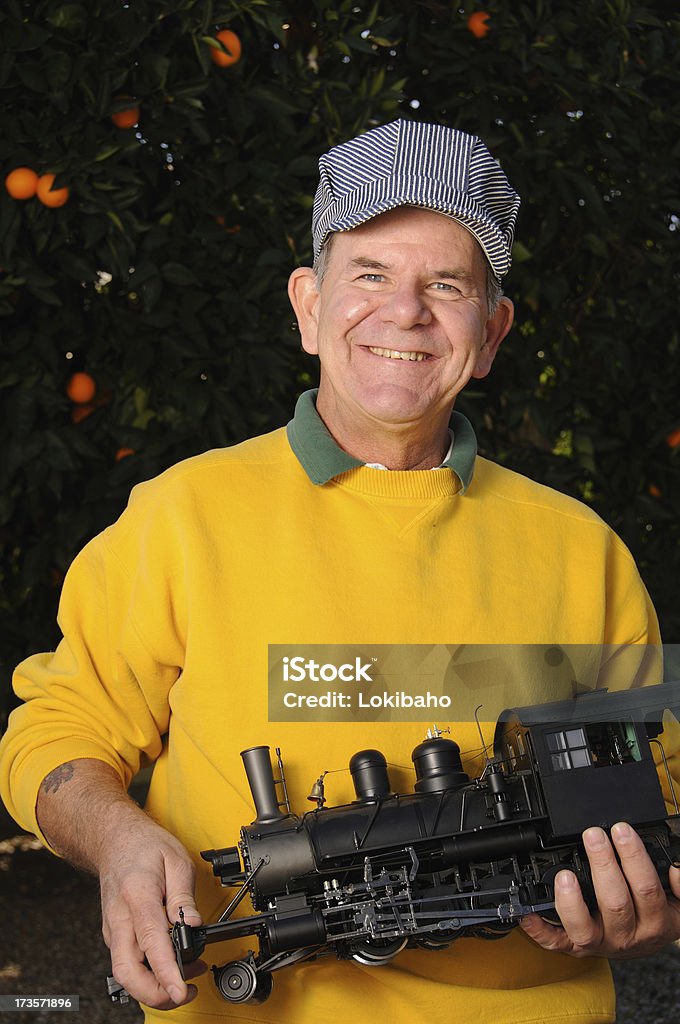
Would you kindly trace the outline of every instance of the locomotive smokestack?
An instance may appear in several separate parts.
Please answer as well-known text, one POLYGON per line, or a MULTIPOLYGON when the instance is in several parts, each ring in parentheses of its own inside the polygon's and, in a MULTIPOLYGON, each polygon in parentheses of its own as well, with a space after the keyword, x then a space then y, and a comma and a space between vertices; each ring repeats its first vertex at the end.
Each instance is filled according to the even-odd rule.
POLYGON ((260 824, 277 820, 284 816, 280 810, 276 792, 268 746, 255 746, 241 752, 257 815, 254 821, 260 824))

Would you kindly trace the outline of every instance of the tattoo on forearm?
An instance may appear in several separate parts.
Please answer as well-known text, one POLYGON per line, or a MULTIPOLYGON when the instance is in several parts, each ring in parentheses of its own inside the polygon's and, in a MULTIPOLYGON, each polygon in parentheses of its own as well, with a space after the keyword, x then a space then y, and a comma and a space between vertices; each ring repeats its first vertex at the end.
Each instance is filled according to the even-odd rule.
POLYGON ((41 785, 42 792, 47 793, 52 793, 57 791, 62 784, 69 781, 74 776, 74 766, 72 762, 67 762, 57 767, 46 776, 41 785))

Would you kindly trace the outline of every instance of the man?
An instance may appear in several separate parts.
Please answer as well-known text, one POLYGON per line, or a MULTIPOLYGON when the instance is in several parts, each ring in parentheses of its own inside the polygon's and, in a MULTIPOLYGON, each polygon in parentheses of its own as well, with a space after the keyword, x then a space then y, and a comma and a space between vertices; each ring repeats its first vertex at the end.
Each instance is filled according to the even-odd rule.
MULTIPOLYGON (((378 746, 400 765, 423 735, 420 724, 267 722, 267 644, 360 643, 655 644, 659 640, 654 612, 629 554, 604 523, 582 505, 477 457, 472 427, 452 407, 468 380, 486 375, 512 322, 512 304, 498 295, 498 281, 508 269, 518 198, 480 140, 443 127, 397 121, 335 148, 323 158, 313 220, 317 270, 295 269, 289 287, 305 350, 321 359, 320 392, 302 396, 288 429, 188 461, 135 490, 124 516, 83 550, 69 573, 59 614, 64 640, 54 654, 31 657, 17 672, 16 688, 28 702, 16 712, 2 748, 2 795, 13 813, 63 855, 100 874, 104 934, 118 981, 149 1007, 147 1020, 162 1019, 157 1010, 177 1006, 177 1020, 294 1022, 349 1019, 365 1006, 402 1021, 610 1021, 615 1013, 606 957, 646 953, 680 935, 680 902, 666 898, 638 837, 624 825, 612 829, 613 842, 597 827, 585 835, 601 910, 592 918, 569 871, 557 876, 557 899, 563 930, 532 917, 499 945, 467 938, 444 952, 406 951, 380 971, 330 959, 282 971, 266 1005, 225 1007, 210 985, 186 986, 176 966, 167 930, 182 905, 189 924, 216 917, 223 899, 198 851, 228 842, 253 813, 238 751, 260 742, 285 749, 290 802, 299 808, 320 769, 342 767, 357 748, 378 746), (156 762, 145 814, 124 793, 143 755, 156 762)), ((353 798, 346 774, 337 773, 327 793, 333 805, 353 798)), ((453 726, 463 750, 480 746, 468 726, 453 726)), ((229 945, 228 958, 241 956, 248 943, 229 945)), ((671 869, 673 892, 680 897, 680 872, 671 869)))

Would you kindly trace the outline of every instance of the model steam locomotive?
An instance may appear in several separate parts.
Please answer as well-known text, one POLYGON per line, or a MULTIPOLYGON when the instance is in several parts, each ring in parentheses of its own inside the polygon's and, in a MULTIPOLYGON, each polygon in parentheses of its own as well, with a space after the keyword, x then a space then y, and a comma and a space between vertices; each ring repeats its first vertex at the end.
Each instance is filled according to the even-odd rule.
MULTIPOLYGON (((464 935, 501 938, 527 913, 536 912, 556 922, 553 882, 557 872, 566 867, 576 874, 589 906, 595 908, 595 896, 580 833, 595 823, 605 828, 624 819, 639 832, 666 888, 669 868, 680 857, 680 840, 670 828, 680 815, 674 794, 674 814, 668 816, 651 748, 657 744, 672 794, 673 784, 658 736, 663 732, 662 714, 668 708, 680 722, 680 682, 620 692, 594 691, 567 701, 504 711, 497 723, 492 758, 486 755, 483 773, 471 781, 463 770, 459 747, 435 727, 413 752, 416 781, 413 794, 392 793, 384 754, 376 750, 360 750, 349 761, 357 800, 347 805, 326 808, 322 774, 311 791, 316 808, 299 817, 290 810, 281 756, 277 748, 279 779, 274 779, 268 746, 257 746, 241 752, 257 814, 252 824, 242 827, 238 846, 201 853, 223 885, 240 887, 217 922, 190 927, 181 914, 171 933, 180 966, 199 958, 207 943, 256 935, 260 950, 212 970, 219 993, 230 1003, 263 1002, 271 993, 273 972, 291 964, 329 954, 374 966, 389 963, 405 946, 438 950, 464 935), (233 918, 231 914, 247 893, 256 914, 233 918)), ((121 988, 110 978, 110 998, 121 999, 121 988)))

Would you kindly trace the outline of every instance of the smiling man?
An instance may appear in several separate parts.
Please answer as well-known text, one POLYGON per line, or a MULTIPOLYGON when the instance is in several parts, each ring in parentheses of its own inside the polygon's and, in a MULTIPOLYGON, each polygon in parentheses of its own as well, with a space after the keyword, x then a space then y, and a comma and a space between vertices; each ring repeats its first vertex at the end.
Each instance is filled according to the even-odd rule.
POLYGON ((319 288, 315 271, 303 267, 292 274, 288 292, 297 315, 305 351, 320 358, 321 374, 316 409, 338 444, 367 463, 383 462, 389 469, 418 470, 440 465, 449 446, 449 423, 456 396, 470 379, 487 375, 499 346, 512 324, 512 303, 503 297, 492 312, 488 307, 487 286, 488 266, 475 236, 450 217, 414 207, 399 207, 336 237, 319 288))
POLYGON ((299 322, 304 350, 319 357, 322 371, 316 409, 340 446, 369 463, 380 462, 392 469, 421 469, 439 465, 449 446, 449 421, 455 397, 471 377, 485 377, 512 322, 513 304, 501 296, 499 280, 507 272, 519 198, 480 139, 439 126, 398 121, 340 145, 322 157, 313 218, 315 269, 302 268, 292 274, 288 291, 299 322), (378 448, 387 459, 372 458, 378 448))
MULTIPOLYGON (((508 268, 519 200, 481 139, 442 126, 396 121, 337 147, 323 157, 313 217, 315 267, 293 270, 289 290, 305 350, 321 360, 320 388, 302 395, 288 428, 189 460, 135 489, 123 517, 80 553, 66 579, 58 620, 65 637, 56 652, 31 657, 16 670, 15 688, 26 703, 14 713, 1 749, 0 782, 5 803, 25 827, 100 877, 104 934, 117 980, 144 1004, 147 1022, 160 1022, 169 1008, 185 1024, 251 1021, 260 1024, 311 1024, 372 1014, 404 1024, 530 1024, 605 1024, 615 1017, 608 957, 649 953, 680 934, 680 872, 671 867, 668 899, 638 836, 626 825, 584 833, 600 909, 591 916, 570 871, 557 873, 556 899, 564 928, 531 916, 499 945, 468 937, 441 951, 406 950, 380 969, 327 957, 283 970, 266 1005, 224 1005, 210 979, 187 985, 177 967, 167 930, 183 907, 188 924, 215 917, 224 905, 201 850, 224 845, 254 815, 238 751, 257 743, 285 749, 291 805, 300 809, 318 772, 343 766, 357 749, 379 746, 400 766, 423 736, 420 722, 268 722, 268 644, 507 644, 658 645, 657 619, 628 550, 591 509, 477 456, 473 427, 453 406, 469 379, 486 376, 512 322, 512 304, 499 291, 508 268), (128 800, 126 789, 143 756, 156 762, 145 811, 128 800)), ((471 776, 482 771, 479 740, 472 724, 451 722, 471 776)), ((354 799, 348 772, 333 771, 326 794, 333 805, 354 799)), ((249 941, 230 943, 226 957, 245 956, 249 941)), ((398 791, 413 787, 404 772, 398 791)))

